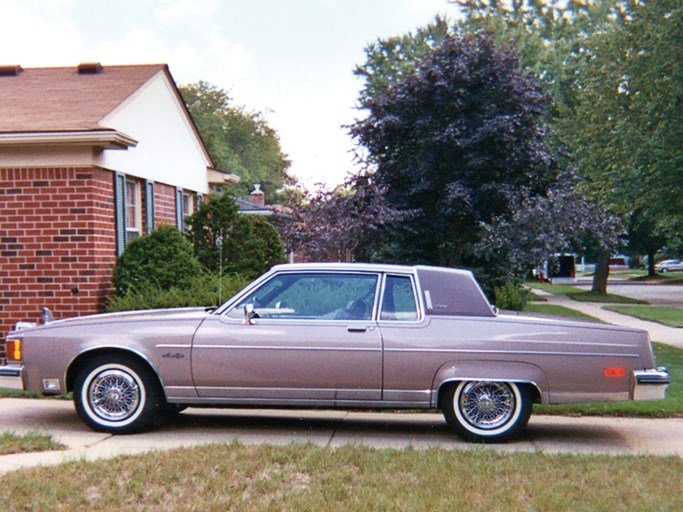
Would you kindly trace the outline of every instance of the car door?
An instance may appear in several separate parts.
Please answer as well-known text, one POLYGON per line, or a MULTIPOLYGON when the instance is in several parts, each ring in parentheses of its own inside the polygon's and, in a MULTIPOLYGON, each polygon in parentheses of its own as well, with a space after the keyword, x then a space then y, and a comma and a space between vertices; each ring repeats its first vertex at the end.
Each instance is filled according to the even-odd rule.
POLYGON ((382 340, 374 318, 379 284, 379 275, 375 273, 341 272, 283 272, 277 274, 239 300, 225 313, 210 316, 199 328, 194 339, 192 351, 192 369, 196 391, 200 397, 224 399, 229 401, 250 403, 286 401, 290 403, 323 404, 360 400, 377 400, 381 398, 382 374, 382 340), (245 315, 245 308, 253 311, 249 319, 245 315))

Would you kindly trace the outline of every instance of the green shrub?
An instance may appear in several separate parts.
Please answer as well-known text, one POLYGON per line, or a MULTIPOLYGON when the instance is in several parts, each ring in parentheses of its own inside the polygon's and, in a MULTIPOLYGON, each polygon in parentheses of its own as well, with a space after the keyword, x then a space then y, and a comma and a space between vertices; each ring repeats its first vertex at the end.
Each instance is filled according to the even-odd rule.
POLYGON ((495 303, 498 308, 502 310, 522 311, 528 302, 530 293, 527 289, 521 287, 515 284, 509 283, 505 285, 494 287, 495 303))
POLYGON ((275 264, 284 262, 285 251, 281 238, 273 226, 265 219, 257 215, 239 214, 235 200, 228 194, 211 195, 208 202, 201 204, 196 212, 187 219, 188 230, 186 235, 194 248, 196 257, 207 270, 216 273, 231 273, 235 272, 250 278, 256 278, 268 270, 275 264))
POLYGON ((189 285, 195 277, 204 273, 201 265, 194 255, 193 247, 178 229, 169 225, 164 225, 149 234, 131 241, 126 247, 122 255, 118 258, 113 278, 115 287, 119 296, 125 296, 129 290, 134 289, 139 291, 154 288, 162 290, 169 290, 173 287, 183 288, 189 285))
POLYGON ((105 307, 108 312, 170 308, 187 307, 213 307, 218 306, 234 295, 248 284, 249 280, 235 274, 225 276, 220 280, 216 274, 203 274, 191 279, 185 287, 173 287, 165 290, 153 285, 147 284, 141 287, 130 288, 124 296, 112 296, 105 307))

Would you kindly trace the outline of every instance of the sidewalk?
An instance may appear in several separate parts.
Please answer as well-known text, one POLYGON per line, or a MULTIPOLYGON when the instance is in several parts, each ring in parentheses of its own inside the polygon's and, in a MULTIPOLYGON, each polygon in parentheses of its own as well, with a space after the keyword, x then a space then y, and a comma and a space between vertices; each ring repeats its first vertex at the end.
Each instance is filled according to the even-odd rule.
POLYGON ((463 442, 453 432, 440 413, 353 412, 337 410, 314 410, 189 409, 157 431, 127 436, 116 436, 91 431, 81 423, 70 401, 50 399, 0 399, 0 424, 2 428, 20 434, 35 432, 48 434, 66 446, 66 450, 0 456, 0 475, 25 467, 54 465, 70 461, 90 461, 122 455, 127 455, 214 443, 272 444, 281 445, 296 443, 327 447, 355 445, 395 449, 425 449, 434 447, 450 450, 488 450, 506 453, 578 453, 585 454, 683 456, 683 418, 665 419, 548 416, 532 415, 529 425, 520 439, 508 443, 487 445, 463 442))
POLYGON ((683 329, 670 327, 654 322, 642 320, 637 318, 603 309, 608 304, 584 302, 576 301, 567 296, 561 295, 557 295, 538 289, 533 289, 535 294, 547 300, 547 304, 554 304, 563 306, 586 314, 608 323, 629 327, 643 329, 648 331, 652 340, 674 346, 683 349, 683 329))

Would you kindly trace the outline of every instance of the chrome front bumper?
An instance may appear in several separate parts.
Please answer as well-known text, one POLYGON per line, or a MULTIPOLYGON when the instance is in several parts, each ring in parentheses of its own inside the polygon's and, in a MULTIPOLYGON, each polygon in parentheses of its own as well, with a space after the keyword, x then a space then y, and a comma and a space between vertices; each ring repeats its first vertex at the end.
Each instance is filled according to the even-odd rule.
POLYGON ((5 389, 20 390, 24 390, 23 375, 23 367, 17 366, 0 366, 0 388, 5 389))
POLYGON ((671 377, 666 368, 658 367, 660 368, 638 371, 634 371, 634 387, 632 395, 634 400, 653 400, 664 399, 668 388, 671 381, 671 377))

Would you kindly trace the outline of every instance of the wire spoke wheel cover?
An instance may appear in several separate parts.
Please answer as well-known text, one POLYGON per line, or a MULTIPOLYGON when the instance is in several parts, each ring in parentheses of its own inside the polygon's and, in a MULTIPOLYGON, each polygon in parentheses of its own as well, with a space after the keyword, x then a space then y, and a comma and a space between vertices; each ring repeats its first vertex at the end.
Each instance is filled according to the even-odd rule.
POLYGON ((113 421, 121 421, 131 416, 139 406, 141 390, 140 386, 132 375, 121 370, 114 369, 101 372, 91 381, 88 391, 88 401, 96 414, 106 420, 113 421))
POLYGON ((508 422, 513 415, 516 405, 516 400, 512 391, 506 384, 494 382, 475 382, 466 384, 459 396, 459 409, 467 422, 477 428, 487 430, 496 429, 508 422))

